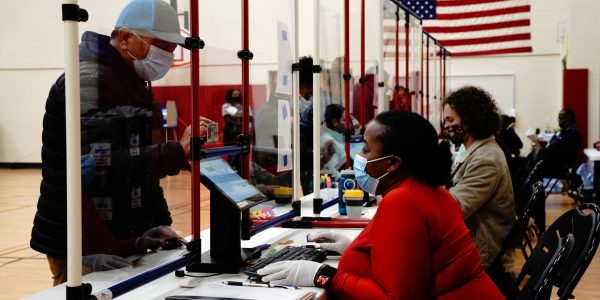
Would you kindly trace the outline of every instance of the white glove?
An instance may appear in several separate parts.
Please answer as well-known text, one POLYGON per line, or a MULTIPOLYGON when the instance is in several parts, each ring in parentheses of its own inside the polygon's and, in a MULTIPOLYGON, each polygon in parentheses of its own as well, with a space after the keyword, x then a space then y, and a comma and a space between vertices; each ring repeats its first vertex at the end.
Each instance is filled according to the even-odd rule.
POLYGON ((322 265, 322 264, 316 262, 303 260, 299 260, 295 261, 282 261, 268 265, 261 269, 257 270, 258 274, 263 276, 261 280, 265 282, 269 282, 273 285, 279 285, 310 286, 314 286, 314 279, 317 272, 322 265))
POLYGON ((133 264, 126 259, 119 256, 114 255, 102 254, 94 254, 92 255, 87 255, 82 257, 82 264, 93 272, 98 271, 106 271, 110 270, 124 268, 133 264))
POLYGON ((347 236, 343 234, 330 231, 325 231, 307 236, 307 240, 310 242, 318 242, 322 249, 330 250, 337 252, 341 254, 345 251, 352 241, 347 236))

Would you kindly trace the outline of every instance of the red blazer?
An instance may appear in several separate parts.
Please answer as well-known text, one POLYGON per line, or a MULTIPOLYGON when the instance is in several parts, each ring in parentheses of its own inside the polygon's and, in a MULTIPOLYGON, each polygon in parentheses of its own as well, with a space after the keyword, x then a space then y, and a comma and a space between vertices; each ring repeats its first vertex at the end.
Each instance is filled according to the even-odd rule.
POLYGON ((337 272, 330 285, 328 293, 340 299, 505 299, 482 268, 479 254, 464 223, 459 205, 446 190, 441 187, 434 189, 414 179, 410 178, 396 184, 386 192, 377 212, 369 224, 350 245, 341 258, 337 272))

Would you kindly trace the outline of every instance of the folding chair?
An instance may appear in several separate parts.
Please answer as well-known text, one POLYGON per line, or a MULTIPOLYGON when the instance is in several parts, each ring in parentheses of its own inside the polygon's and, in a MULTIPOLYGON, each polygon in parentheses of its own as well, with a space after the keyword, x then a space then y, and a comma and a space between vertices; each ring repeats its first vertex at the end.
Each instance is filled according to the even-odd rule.
POLYGON ((563 237, 569 234, 573 234, 575 238, 575 242, 572 251, 563 268, 553 284, 559 288, 558 295, 561 299, 569 299, 574 290, 594 256, 600 242, 600 207, 591 203, 587 203, 570 210, 559 217, 549 228, 545 235, 554 235, 557 237, 563 237))
POLYGON ((503 266, 503 258, 508 250, 518 248, 520 248, 526 259, 530 256, 527 252, 533 253, 533 247, 526 233, 533 207, 537 201, 543 201, 544 192, 542 182, 539 181, 529 185, 528 193, 522 197, 528 196, 526 199, 522 199, 522 206, 516 210, 516 219, 513 226, 504 240, 500 251, 496 256, 486 271, 504 295, 511 295, 510 289, 513 285, 514 277, 511 273, 507 273, 503 266))
POLYGON ((547 299, 552 289, 552 285, 568 258, 574 243, 574 238, 572 234, 559 238, 555 235, 551 234, 545 234, 541 239, 534 249, 533 253, 526 261, 516 281, 512 290, 518 292, 508 299, 521 300, 538 300, 547 299), (518 288, 523 285, 522 289, 518 288), (527 282, 523 281, 527 278, 527 282))

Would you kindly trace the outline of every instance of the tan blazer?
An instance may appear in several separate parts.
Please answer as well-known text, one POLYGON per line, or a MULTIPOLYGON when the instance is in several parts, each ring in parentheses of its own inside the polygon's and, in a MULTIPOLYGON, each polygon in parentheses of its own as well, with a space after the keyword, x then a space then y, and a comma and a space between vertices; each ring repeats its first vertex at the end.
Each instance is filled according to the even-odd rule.
POLYGON ((499 251, 503 241, 515 221, 515 206, 511 178, 503 152, 492 137, 475 141, 467 150, 465 154, 457 160, 453 166, 453 181, 448 190, 460 204, 466 224, 479 251, 484 269, 489 266, 499 251))

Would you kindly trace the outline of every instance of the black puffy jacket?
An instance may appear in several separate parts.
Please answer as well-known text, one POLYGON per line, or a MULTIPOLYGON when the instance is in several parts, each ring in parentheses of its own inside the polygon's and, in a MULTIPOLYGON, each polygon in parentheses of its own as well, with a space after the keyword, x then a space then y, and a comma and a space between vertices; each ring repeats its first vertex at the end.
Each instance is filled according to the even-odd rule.
MULTIPOLYGON (((93 182, 84 190, 92 200, 111 198, 112 203, 111 214, 107 219, 106 211, 99 211, 100 217, 118 240, 138 236, 149 228, 160 225, 170 225, 172 221, 162 189, 159 185, 159 179, 168 175, 174 175, 187 165, 182 148, 178 142, 158 143, 162 117, 145 82, 138 77, 131 65, 127 63, 110 43, 110 37, 86 31, 83 35, 80 47, 80 86, 82 122, 82 155, 89 151, 94 143, 109 141, 113 143, 112 162, 110 166, 96 166, 96 175, 93 182), (105 128, 90 125, 90 118, 120 109, 148 111, 150 117, 141 121, 148 131, 140 130, 150 137, 133 151, 126 145, 118 145, 115 140, 131 140, 131 132, 121 129, 130 127, 131 119, 123 118, 105 128), (138 190, 134 202, 132 188, 138 190)), ((33 249, 56 258, 66 258, 66 180, 65 80, 63 73, 49 91, 43 122, 42 143, 42 181, 30 244, 33 249)), ((139 117, 134 122, 140 123, 139 117)))

